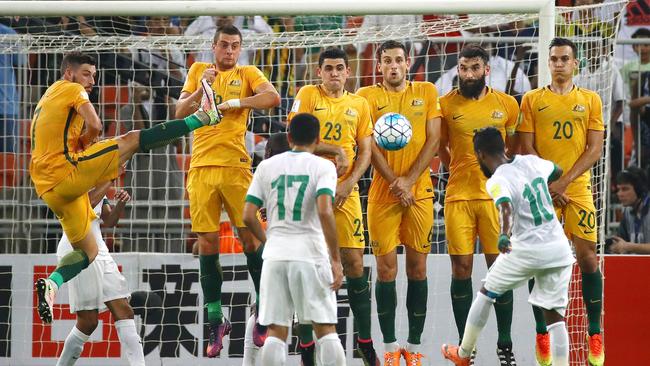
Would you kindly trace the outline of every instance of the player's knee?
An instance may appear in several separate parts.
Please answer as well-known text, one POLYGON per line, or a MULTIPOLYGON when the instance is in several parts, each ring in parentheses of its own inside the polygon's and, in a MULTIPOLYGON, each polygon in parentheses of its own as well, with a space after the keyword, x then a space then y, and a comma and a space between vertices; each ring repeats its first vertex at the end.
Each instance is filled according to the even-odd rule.
POLYGON ((473 266, 471 261, 461 260, 452 260, 452 274, 453 278, 458 279, 466 279, 471 278, 472 272, 472 268, 473 266))
POLYGON ((382 265, 382 266, 378 265, 377 268, 377 275, 378 281, 383 282, 390 282, 395 280, 397 275, 397 266, 382 265))
POLYGON ((252 253, 256 251, 257 250, 257 246, 251 232, 245 229, 238 229, 238 234, 237 234, 242 244, 244 252, 247 253, 252 253))
POLYGON ((408 265, 407 264, 406 269, 407 278, 411 280, 423 280, 425 279, 427 274, 425 265, 408 265))
POLYGON ((204 255, 217 254, 219 251, 219 232, 214 232, 212 233, 199 233, 197 242, 199 247, 199 254, 204 255))
POLYGON ((97 317, 81 317, 77 317, 76 327, 82 332, 87 335, 88 335, 92 334, 97 327, 98 325, 98 321, 97 317))
POLYGON ((342 250, 341 253, 342 263, 345 276, 355 278, 359 277, 363 275, 363 255, 362 251, 358 251, 361 253, 356 253, 356 250, 342 250))
POLYGON ((598 269, 598 259, 596 255, 594 254, 591 254, 580 257, 578 257, 577 261, 582 273, 593 273, 597 271, 598 269))

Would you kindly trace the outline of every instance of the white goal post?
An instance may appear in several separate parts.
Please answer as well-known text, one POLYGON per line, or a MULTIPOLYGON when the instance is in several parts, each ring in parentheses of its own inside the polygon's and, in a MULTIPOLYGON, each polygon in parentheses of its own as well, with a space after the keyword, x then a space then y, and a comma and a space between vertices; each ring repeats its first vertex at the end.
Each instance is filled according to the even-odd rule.
MULTIPOLYGON (((383 0, 332 0, 326 1, 270 0, 180 1, 155 1, 155 6, 152 6, 153 1, 42 1, 0 1, 0 16, 81 16, 91 14, 98 16, 120 15, 125 16, 155 16, 214 15, 335 15, 339 14, 356 15, 428 14, 458 14, 539 13, 539 29, 538 50, 545 50, 554 36, 555 0, 410 0, 393 1, 383 0)), ((549 55, 545 52, 539 52, 538 65, 539 86, 550 82, 547 60, 549 55)))

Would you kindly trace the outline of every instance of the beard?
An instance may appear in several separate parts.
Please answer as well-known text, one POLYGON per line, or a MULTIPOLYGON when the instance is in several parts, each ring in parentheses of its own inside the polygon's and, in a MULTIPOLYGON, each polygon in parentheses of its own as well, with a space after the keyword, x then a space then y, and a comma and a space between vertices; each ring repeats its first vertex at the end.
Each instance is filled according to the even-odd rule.
POLYGON ((474 99, 479 97, 481 93, 484 89, 486 85, 486 78, 485 74, 478 79, 469 81, 470 80, 464 80, 459 77, 459 88, 460 94, 466 98, 470 99, 474 99))
POLYGON ((480 161, 479 160, 479 165, 481 170, 485 176, 485 177, 489 179, 493 175, 493 171, 492 173, 487 166, 480 161))

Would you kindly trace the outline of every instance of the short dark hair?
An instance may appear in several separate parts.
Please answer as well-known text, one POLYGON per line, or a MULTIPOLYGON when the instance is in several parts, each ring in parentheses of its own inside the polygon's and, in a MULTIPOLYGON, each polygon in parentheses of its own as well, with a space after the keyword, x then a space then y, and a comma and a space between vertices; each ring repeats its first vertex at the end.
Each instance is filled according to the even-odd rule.
POLYGON ((269 158, 273 156, 290 150, 290 148, 287 137, 287 133, 283 132, 275 133, 270 136, 267 142, 265 152, 265 158, 269 158))
POLYGON ((632 35, 631 37, 632 39, 639 38, 650 38, 650 29, 643 27, 642 28, 638 28, 632 35))
POLYGON ((299 113, 293 117, 289 126, 289 134, 294 145, 303 146, 312 144, 316 142, 320 134, 320 124, 318 119, 310 113, 299 113))
POLYGON ((380 46, 377 51, 377 59, 381 59, 381 57, 382 53, 386 51, 391 49, 395 49, 399 48, 403 50, 405 58, 406 57, 408 57, 408 52, 406 46, 401 42, 393 40, 390 40, 383 42, 380 46))
POLYGON ((482 59, 485 65, 487 65, 489 61, 489 53, 481 46, 477 44, 468 44, 463 47, 460 52, 457 58, 478 58, 482 59))
POLYGON ((498 129, 494 127, 485 127, 475 132, 473 139, 474 149, 476 153, 481 152, 490 155, 499 155, 505 153, 505 143, 503 137, 498 129))
POLYGON ((78 51, 74 51, 66 54, 63 58, 61 65, 61 74, 64 74, 66 69, 69 67, 74 68, 79 66, 83 64, 88 64, 94 66, 97 64, 95 58, 87 54, 78 51))
POLYGON ((575 43, 572 41, 566 38, 558 37, 556 37, 551 40, 549 47, 549 52, 553 47, 557 47, 568 46, 571 48, 572 52, 574 58, 577 58, 578 54, 578 49, 575 43))
POLYGON ((239 36, 241 42, 243 38, 241 32, 236 26, 232 25, 227 25, 225 26, 219 27, 216 31, 213 40, 213 42, 217 42, 218 39, 220 34, 235 35, 239 36))
POLYGON ((336 47, 329 47, 321 52, 319 56, 319 67, 322 67, 325 59, 343 59, 346 67, 348 66, 348 58, 347 54, 343 49, 336 47))
POLYGON ((630 167, 626 169, 619 172, 616 177, 616 184, 627 184, 632 185, 634 189, 636 194, 639 198, 643 197, 646 193, 648 189, 648 180, 645 171, 637 167, 630 167))

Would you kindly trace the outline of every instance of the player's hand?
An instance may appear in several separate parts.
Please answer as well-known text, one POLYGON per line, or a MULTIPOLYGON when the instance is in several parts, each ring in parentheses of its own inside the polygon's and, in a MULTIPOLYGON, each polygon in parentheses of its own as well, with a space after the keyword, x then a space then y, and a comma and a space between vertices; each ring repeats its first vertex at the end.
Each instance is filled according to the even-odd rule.
POLYGON ((553 204, 556 206, 561 207, 565 207, 571 201, 569 197, 565 194, 560 195, 552 196, 553 204))
POLYGON ((341 148, 341 152, 335 156, 335 160, 337 172, 337 176, 340 177, 344 175, 347 171, 349 166, 349 162, 347 157, 341 148))
POLYGON ((505 254, 510 253, 512 249, 510 239, 507 235, 503 234, 500 234, 498 241, 498 248, 501 253, 505 254))
POLYGON ((389 189, 393 194, 399 198, 403 196, 411 193, 411 189, 414 184, 408 178, 404 177, 398 177, 389 185, 389 189))
POLYGON ((213 67, 210 67, 205 70, 202 75, 202 78, 205 79, 211 84, 213 83, 215 79, 217 74, 217 70, 213 67))
POLYGON ((333 278, 333 281, 330 287, 333 291, 336 291, 341 287, 343 279, 343 269, 342 265, 340 261, 331 261, 331 265, 333 278))
POLYGON ((620 254, 625 254, 629 251, 628 248, 628 244, 630 243, 621 238, 616 236, 612 236, 612 243, 609 247, 609 249, 611 253, 620 254))
POLYGON ((346 200, 349 196, 354 188, 355 185, 356 184, 349 179, 347 179, 337 184, 334 204, 336 208, 342 207, 346 200))
POLYGON ((415 204, 415 199, 414 195, 410 192, 399 197, 400 199, 400 204, 404 207, 408 207, 414 204, 415 204))
POLYGON ((119 203, 126 203, 130 201, 132 199, 131 198, 129 194, 126 190, 120 190, 116 192, 115 196, 115 200, 119 203))
POLYGON ((549 189, 549 193, 550 193, 552 198, 555 200, 556 196, 561 196, 565 195, 565 192, 568 186, 569 182, 565 181, 562 177, 557 180, 553 182, 552 182, 548 185, 549 189))

